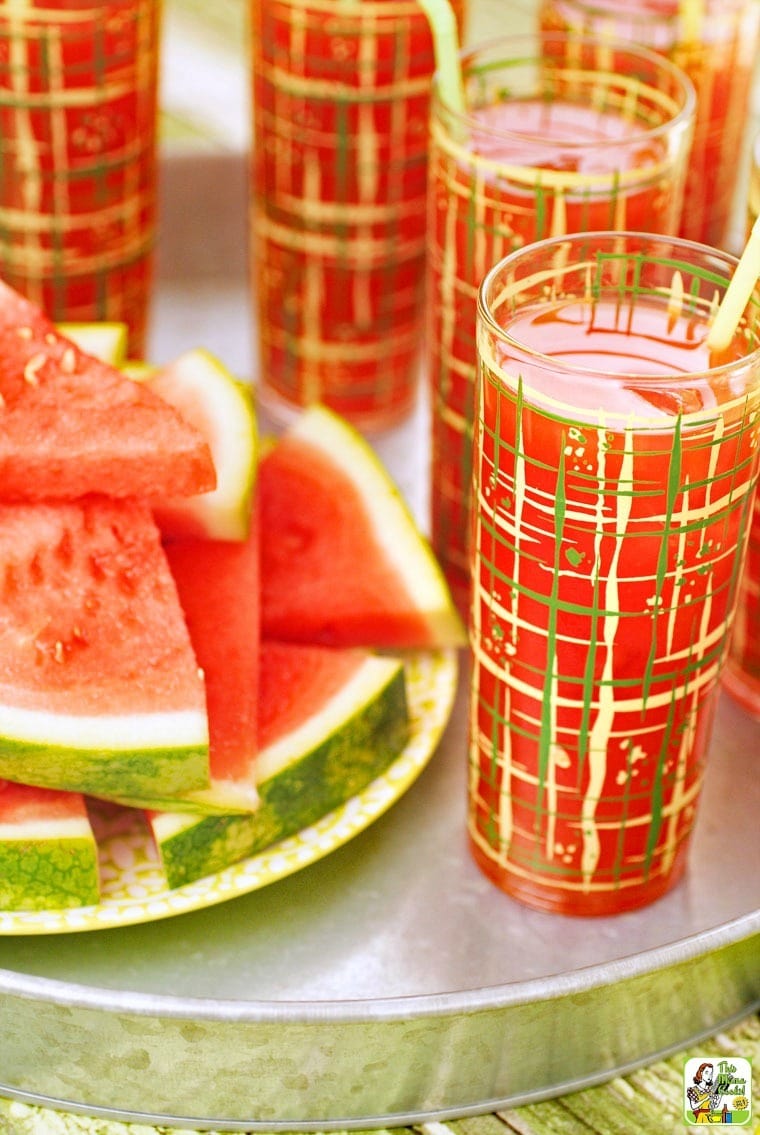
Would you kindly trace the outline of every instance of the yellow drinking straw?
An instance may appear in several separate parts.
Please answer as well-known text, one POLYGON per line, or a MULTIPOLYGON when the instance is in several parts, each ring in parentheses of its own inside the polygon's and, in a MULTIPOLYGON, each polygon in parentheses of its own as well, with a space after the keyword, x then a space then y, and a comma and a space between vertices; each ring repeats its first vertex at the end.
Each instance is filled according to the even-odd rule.
POLYGON ((457 23, 454 11, 448 0, 420 0, 420 4, 427 16, 433 39, 435 59, 440 96, 444 104, 450 109, 461 115, 466 114, 466 104, 460 56, 460 48, 457 23))
POLYGON ((682 31, 682 37, 685 44, 696 44, 701 38, 706 6, 705 0, 679 0, 678 8, 679 20, 682 31))
POLYGON ((710 351, 719 352, 726 349, 732 341, 740 322, 744 310, 760 275, 760 216, 753 226, 747 243, 717 311, 705 343, 710 351))

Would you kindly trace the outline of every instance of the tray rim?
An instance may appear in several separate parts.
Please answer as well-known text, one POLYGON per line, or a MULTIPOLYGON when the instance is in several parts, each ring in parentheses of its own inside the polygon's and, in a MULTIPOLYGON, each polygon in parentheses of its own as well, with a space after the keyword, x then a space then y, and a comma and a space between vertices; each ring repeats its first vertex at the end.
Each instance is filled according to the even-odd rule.
POLYGON ((115 989, 44 977, 38 977, 0 968, 0 994, 111 1013, 127 1012, 140 1016, 229 1022, 266 1023, 281 1021, 286 1010, 288 1023, 296 1024, 407 1020, 410 1016, 434 1017, 494 1011, 580 993, 590 993, 717 953, 757 938, 760 947, 760 907, 729 922, 647 950, 543 977, 467 990, 387 997, 304 1001, 189 997, 115 989))

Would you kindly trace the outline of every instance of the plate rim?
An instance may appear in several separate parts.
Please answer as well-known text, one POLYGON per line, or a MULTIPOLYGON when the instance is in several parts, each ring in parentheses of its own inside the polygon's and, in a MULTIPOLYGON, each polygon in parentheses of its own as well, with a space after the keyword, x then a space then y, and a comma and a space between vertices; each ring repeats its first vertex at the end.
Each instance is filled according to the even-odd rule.
POLYGON ((225 867, 184 884, 145 896, 114 899, 87 906, 33 910, 0 910, 0 937, 28 936, 34 937, 91 932, 145 924, 196 912, 249 894, 282 880, 325 858, 371 826, 408 791, 434 756, 453 712, 460 670, 459 652, 453 647, 403 653, 408 678, 410 668, 421 667, 423 672, 416 692, 413 681, 406 682, 410 704, 411 734, 404 748, 383 773, 371 780, 364 789, 307 827, 225 867), (297 848, 304 848, 303 856, 267 870, 267 865, 297 848), (433 696, 434 714, 426 712, 423 719, 419 702, 433 696), (348 820, 349 831, 337 831, 348 820), (304 840, 311 833, 317 833, 319 838, 304 840))

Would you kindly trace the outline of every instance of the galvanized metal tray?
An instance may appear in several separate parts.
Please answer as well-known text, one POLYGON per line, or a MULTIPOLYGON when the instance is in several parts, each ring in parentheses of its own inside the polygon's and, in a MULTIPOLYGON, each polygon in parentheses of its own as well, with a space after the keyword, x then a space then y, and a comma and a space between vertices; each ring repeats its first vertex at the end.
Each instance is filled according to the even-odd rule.
MULTIPOLYGON (((717 1031, 760 1004, 760 778, 758 772, 760 725, 722 699, 688 875, 672 893, 647 909, 608 919, 570 919, 527 910, 497 891, 470 861, 465 835, 466 663, 464 659, 454 714, 437 753, 411 790, 373 826, 326 858, 262 890, 213 907, 157 922, 58 937, 13 937, 0 940, 0 1094, 115 1118, 219 1130, 309 1130, 386 1126, 485 1112, 573 1090, 638 1066, 717 1031)), ((198 343, 215 351, 242 374, 250 364, 250 329, 241 231, 226 226, 243 216, 244 171, 222 159, 183 171, 181 162, 169 177, 173 224, 164 234, 154 353, 159 360, 198 343)), ((376 443, 416 510, 424 508, 424 409, 376 443)))

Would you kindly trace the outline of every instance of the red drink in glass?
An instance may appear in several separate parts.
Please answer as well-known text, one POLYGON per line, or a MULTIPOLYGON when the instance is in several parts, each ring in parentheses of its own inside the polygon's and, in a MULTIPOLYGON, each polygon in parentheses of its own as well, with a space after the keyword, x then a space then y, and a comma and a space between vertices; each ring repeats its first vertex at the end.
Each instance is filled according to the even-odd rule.
POLYGON ((480 371, 474 478, 471 639, 473 659, 469 832, 475 860, 497 884, 527 904, 573 914, 610 914, 651 902, 673 886, 685 868, 728 642, 757 478, 757 416, 760 409, 760 296, 756 294, 739 335, 719 361, 711 358, 704 342, 713 305, 729 280, 734 262, 713 250, 638 234, 596 234, 540 243, 505 260, 483 283, 478 336, 480 371))
POLYGON ((565 232, 623 228, 674 233, 678 225, 694 109, 692 85, 669 62, 645 50, 621 48, 629 72, 636 70, 637 80, 608 68, 609 49, 598 40, 588 40, 580 49, 577 40, 560 37, 514 37, 464 55, 464 68, 469 112, 464 118, 447 107, 436 88, 432 104, 429 208, 427 365, 432 411, 431 527, 433 544, 463 614, 469 596, 468 513, 476 355, 474 333, 478 285, 489 268, 504 255, 535 240, 565 232))
POLYGON ((111 320, 128 323, 130 352, 137 358, 143 354, 152 281, 156 217, 157 165, 156 142, 161 0, 113 0, 102 2, 31 0, 26 5, 0 5, 0 271, 5 281, 43 307, 53 320, 80 322, 111 320))
MULTIPOLYGON (((760 494, 755 502, 748 540, 746 563, 742 577, 727 666, 724 675, 724 685, 734 700, 755 717, 760 718, 760 494)), ((753 139, 747 209, 747 237, 760 214, 760 134, 753 139)))
MULTIPOLYGON (((259 389, 265 405, 278 417, 317 400, 368 428, 388 426, 410 412, 416 394, 423 316, 429 97, 434 64, 433 41, 423 9, 413 0, 251 0, 254 140, 252 155, 252 274, 257 316, 260 369, 259 389)), ((455 0, 455 9, 461 19, 464 0, 455 0)))
POLYGON ((605 35, 643 45, 663 53, 686 72, 693 82, 698 96, 694 138, 687 177, 683 217, 679 232, 682 237, 721 247, 729 247, 732 208, 735 200, 737 164, 741 153, 748 114, 752 78, 757 57, 760 7, 755 0, 540 0, 540 26, 550 32, 575 30, 580 33, 605 35))

